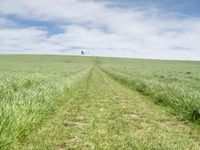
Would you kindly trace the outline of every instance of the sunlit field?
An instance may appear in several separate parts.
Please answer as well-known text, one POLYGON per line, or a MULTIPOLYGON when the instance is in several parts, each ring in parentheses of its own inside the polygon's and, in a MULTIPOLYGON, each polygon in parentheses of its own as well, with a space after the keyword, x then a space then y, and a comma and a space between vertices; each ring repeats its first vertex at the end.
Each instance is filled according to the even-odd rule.
POLYGON ((26 134, 29 129, 35 128, 45 119, 52 115, 59 106, 66 101, 69 95, 70 91, 74 86, 88 71, 90 67, 89 59, 80 58, 74 57, 52 56, 16 56, 0 56, 0 123, 0 143, 2 148, 6 147, 16 140, 16 138, 20 138, 26 134))
POLYGON ((199 128, 200 112, 200 62, 190 61, 169 61, 115 58, 65 56, 36 55, 0 55, 0 149, 43 149, 107 149, 200 149, 200 132, 199 128))
POLYGON ((130 88, 138 91, 145 95, 147 95, 153 98, 155 103, 163 105, 172 108, 173 112, 181 118, 179 119, 197 121, 200 119, 200 62, 194 61, 189 62, 185 61, 167 61, 153 60, 131 59, 115 59, 105 58, 100 60, 101 68, 107 73, 115 79, 121 83, 124 84, 130 88))

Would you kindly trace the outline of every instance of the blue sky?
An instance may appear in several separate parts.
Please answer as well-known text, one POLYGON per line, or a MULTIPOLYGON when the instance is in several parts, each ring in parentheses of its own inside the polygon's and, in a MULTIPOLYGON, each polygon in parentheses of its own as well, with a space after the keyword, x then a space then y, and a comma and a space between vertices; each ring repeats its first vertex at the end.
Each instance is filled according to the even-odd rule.
POLYGON ((24 0, 0 0, 0 54, 9 54, 13 53, 20 54, 24 53, 29 54, 68 54, 79 55, 81 50, 85 50, 90 55, 121 57, 135 57, 144 58, 167 59, 177 59, 200 60, 200 4, 200 0, 112 0, 47 0, 43 1, 39 0, 30 1, 24 0))
POLYGON ((164 11, 171 12, 179 13, 183 15, 186 15, 195 17, 199 17, 200 15, 200 0, 127 0, 123 1, 119 0, 110 0, 110 2, 114 2, 115 4, 116 5, 124 7, 136 7, 134 6, 141 7, 149 7, 149 6, 164 10, 164 11))

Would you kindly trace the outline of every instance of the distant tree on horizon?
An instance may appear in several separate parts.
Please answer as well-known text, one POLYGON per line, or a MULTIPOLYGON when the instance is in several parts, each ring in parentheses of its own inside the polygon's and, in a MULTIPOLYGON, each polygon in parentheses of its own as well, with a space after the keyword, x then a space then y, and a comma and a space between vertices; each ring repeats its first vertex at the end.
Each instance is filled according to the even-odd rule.
POLYGON ((84 51, 81 51, 81 54, 84 55, 85 54, 84 51))

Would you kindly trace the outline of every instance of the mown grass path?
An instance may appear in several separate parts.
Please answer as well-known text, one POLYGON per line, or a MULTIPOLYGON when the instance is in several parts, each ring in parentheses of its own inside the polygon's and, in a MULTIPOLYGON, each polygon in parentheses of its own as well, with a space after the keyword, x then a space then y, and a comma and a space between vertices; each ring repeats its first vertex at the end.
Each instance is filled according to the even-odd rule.
POLYGON ((16 143, 16 149, 35 149, 40 150, 50 149, 54 150, 77 149, 181 149, 200 149, 200 135, 198 129, 193 128, 192 125, 187 125, 184 123, 179 121, 173 116, 169 114, 165 108, 155 105, 147 98, 138 93, 123 86, 112 79, 107 75, 101 71, 98 67, 94 66, 91 70, 86 79, 82 81, 76 91, 74 91, 74 96, 51 118, 40 127, 37 131, 33 131, 23 142, 16 143))

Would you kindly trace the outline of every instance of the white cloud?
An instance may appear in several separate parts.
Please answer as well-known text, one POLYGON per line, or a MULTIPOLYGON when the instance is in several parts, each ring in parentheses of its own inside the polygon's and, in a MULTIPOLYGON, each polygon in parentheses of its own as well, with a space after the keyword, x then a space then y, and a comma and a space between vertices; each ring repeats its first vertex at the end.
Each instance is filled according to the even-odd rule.
POLYGON ((11 26, 14 26, 15 24, 12 20, 8 19, 2 17, 2 19, 0 16, 0 28, 11 26))
MULTIPOLYGON (((44 1, 38 0, 31 1, 23 0, 2 0, 0 3, 0 14, 5 15, 14 15, 26 19, 43 20, 57 23, 60 27, 65 29, 64 32, 52 35, 48 35, 48 31, 41 28, 32 27, 26 28, 0 28, 0 53, 53 53, 72 53, 74 54, 79 53, 78 49, 84 48, 90 50, 95 55, 117 56, 130 57, 158 58, 169 59, 200 59, 200 37, 200 18, 193 18, 177 16, 171 12, 167 13, 155 8, 144 9, 130 8, 108 7, 105 2, 86 1, 76 0, 48 0, 44 1)), ((0 26, 2 21, 6 18, 2 18, 0 21, 0 26)))

